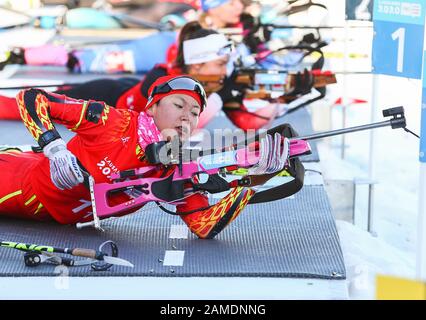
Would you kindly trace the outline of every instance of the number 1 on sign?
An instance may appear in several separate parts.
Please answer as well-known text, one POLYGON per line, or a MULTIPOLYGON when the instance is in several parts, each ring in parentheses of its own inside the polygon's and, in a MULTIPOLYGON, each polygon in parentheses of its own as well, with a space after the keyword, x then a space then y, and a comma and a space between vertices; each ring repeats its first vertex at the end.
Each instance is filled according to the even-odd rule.
POLYGON ((392 32, 392 37, 393 41, 398 39, 398 44, 397 63, 397 71, 399 72, 403 72, 404 53, 405 33, 405 28, 400 27, 402 28, 397 29, 393 34, 392 32))

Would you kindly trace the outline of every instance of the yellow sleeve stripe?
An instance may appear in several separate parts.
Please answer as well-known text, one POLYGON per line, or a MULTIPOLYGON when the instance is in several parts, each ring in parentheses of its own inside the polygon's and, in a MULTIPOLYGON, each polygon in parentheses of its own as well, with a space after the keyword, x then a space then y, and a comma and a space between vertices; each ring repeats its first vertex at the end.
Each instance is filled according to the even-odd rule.
POLYGON ((36 197, 36 195, 33 195, 30 199, 25 202, 24 205, 26 206, 32 202, 36 197))
POLYGON ((88 101, 85 101, 83 105, 82 110, 80 116, 79 122, 76 124, 77 125, 70 130, 72 131, 77 130, 81 123, 83 119, 83 117, 86 111, 88 103, 88 101))
POLYGON ((34 215, 38 213, 43 207, 43 204, 41 203, 39 203, 38 207, 34 213, 34 215))
POLYGON ((5 151, 0 151, 0 154, 3 154, 12 156, 16 156, 17 157, 21 155, 19 154, 23 152, 15 150, 14 150, 9 150, 5 151))
POLYGON ((18 191, 11 193, 1 198, 0 199, 0 204, 13 197, 18 195, 22 194, 22 190, 18 190, 18 191))

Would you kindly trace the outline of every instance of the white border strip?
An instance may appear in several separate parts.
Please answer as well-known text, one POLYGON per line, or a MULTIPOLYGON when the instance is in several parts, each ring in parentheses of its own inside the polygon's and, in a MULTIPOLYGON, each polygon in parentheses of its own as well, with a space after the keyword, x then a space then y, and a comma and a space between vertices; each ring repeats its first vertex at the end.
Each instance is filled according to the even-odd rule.
POLYGON ((194 277, 187 278, 152 277, 60 277, 0 277, 0 299, 10 300, 15 299, 72 300, 79 299, 83 300, 102 299, 112 300, 133 299, 190 300, 209 299, 238 300, 263 299, 312 299, 337 300, 348 299, 348 289, 346 280, 290 279, 292 278, 242 278, 234 277, 230 278, 194 277))

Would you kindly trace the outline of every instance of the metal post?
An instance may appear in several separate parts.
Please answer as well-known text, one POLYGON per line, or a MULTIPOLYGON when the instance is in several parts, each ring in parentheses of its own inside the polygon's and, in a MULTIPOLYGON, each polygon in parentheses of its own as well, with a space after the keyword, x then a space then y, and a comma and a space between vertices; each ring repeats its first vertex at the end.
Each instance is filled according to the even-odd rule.
POLYGON ((333 136, 344 134, 357 132, 361 131, 374 129, 389 126, 391 125, 391 120, 387 120, 387 121, 378 122, 365 125, 356 126, 348 128, 345 128, 328 131, 321 133, 312 134, 312 135, 299 136, 294 139, 298 140, 309 140, 320 139, 333 136))
MULTIPOLYGON (((422 97, 421 112, 420 150, 419 157, 420 162, 419 175, 419 190, 418 199, 419 207, 417 221, 417 241, 416 264, 416 278, 422 281, 426 281, 426 139, 426 94, 423 93, 422 97)), ((422 88, 424 92, 426 87, 426 51, 424 51, 423 60, 422 88)), ((425 41, 426 39, 426 33, 425 35, 425 41)))
MULTIPOLYGON (((346 116, 347 118, 346 112, 346 108, 347 106, 343 101, 347 100, 346 99, 345 97, 345 100, 342 99, 342 127, 346 127, 346 116)), ((344 160, 345 158, 346 140, 346 139, 345 135, 342 135, 341 140, 341 159, 344 160)))
POLYGON ((357 222, 356 217, 356 208, 357 190, 357 185, 354 179, 353 184, 353 213, 352 211, 353 220, 352 222, 355 227, 357 222))
MULTIPOLYGON (((342 89, 342 102, 341 106, 342 110, 342 128, 346 127, 346 114, 347 100, 348 102, 347 95, 347 73, 343 74, 342 89)), ((345 20, 344 26, 344 46, 343 69, 345 73, 347 71, 348 49, 347 38, 348 40, 348 31, 347 20, 345 20)), ((341 140, 341 159, 344 159, 345 157, 346 140, 345 135, 342 135, 341 140)))
MULTIPOLYGON (((370 181, 375 181, 376 171, 376 166, 375 162, 376 154, 376 141, 377 137, 374 129, 370 133, 369 161, 369 171, 368 176, 370 181)), ((377 114, 375 108, 380 103, 379 94, 380 90, 379 81, 379 75, 373 74, 372 94, 372 98, 370 120, 371 122, 375 122, 377 118, 377 114)), ((373 234, 374 228, 374 196, 375 188, 374 184, 369 185, 368 222, 367 231, 373 234)))
MULTIPOLYGON (((425 232, 426 228, 426 163, 420 163, 419 192, 419 210, 417 222, 417 235, 416 274, 417 279, 422 281, 426 281, 426 236, 425 232)), ((426 157, 424 154, 423 157, 426 157)))

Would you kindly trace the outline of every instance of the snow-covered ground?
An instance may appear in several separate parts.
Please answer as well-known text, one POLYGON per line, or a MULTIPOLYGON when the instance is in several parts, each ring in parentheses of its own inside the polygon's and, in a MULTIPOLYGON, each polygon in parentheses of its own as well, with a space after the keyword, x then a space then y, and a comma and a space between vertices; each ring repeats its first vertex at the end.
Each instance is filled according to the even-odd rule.
MULTIPOLYGON (((341 158, 341 137, 330 138, 319 143, 319 149, 324 180, 370 180, 375 180, 372 223, 372 233, 367 232, 368 210, 368 194, 366 186, 358 186, 357 191, 354 225, 338 219, 337 224, 347 268, 350 299, 375 299, 375 275, 380 274, 394 275, 409 278, 415 278, 415 262, 417 227, 419 176, 419 139, 401 130, 393 130, 389 128, 375 129, 373 160, 373 175, 369 177, 371 132, 363 132, 345 135, 345 158, 341 158)), ((409 130, 420 132, 421 90, 421 81, 380 75, 373 87, 373 76, 366 74, 341 74, 337 77, 338 83, 329 87, 327 98, 310 107, 314 122, 314 128, 319 131, 343 127, 341 106, 330 107, 337 98, 344 96, 350 99, 362 99, 368 102, 364 104, 354 104, 346 107, 346 127, 370 123, 372 119, 372 108, 375 115, 375 121, 383 121, 381 110, 398 106, 404 106, 409 130), (375 94, 375 104, 373 105, 373 89, 375 94)), ((369 71, 371 67, 371 52, 373 33, 371 28, 348 28, 322 32, 323 38, 332 40, 324 50, 330 56, 336 58, 326 60, 326 68, 335 71, 369 71), (341 56, 344 51, 353 56, 345 61, 341 56)), ((345 20, 344 1, 336 0, 321 0, 330 9, 327 16, 317 14, 323 24, 332 25, 343 25, 345 20)), ((291 18, 290 22, 294 24, 302 24, 307 15, 303 13, 291 18)))
MULTIPOLYGON (((419 163, 418 159, 419 147, 419 139, 401 130, 392 130, 388 128, 376 129, 374 163, 375 170, 373 178, 376 182, 375 186, 372 229, 375 237, 365 231, 368 212, 368 199, 366 191, 361 199, 357 199, 355 216, 356 226, 343 222, 337 222, 348 271, 348 277, 350 284, 350 293, 352 298, 374 298, 374 275, 379 274, 389 274, 411 278, 415 276, 416 227, 418 204, 419 163)), ((369 132, 351 134, 346 136, 346 153, 344 161, 340 156, 340 137, 321 142, 319 147, 322 167, 325 179, 335 179, 368 178, 370 137, 369 132)), ((420 125, 420 100, 421 90, 419 81, 380 76, 379 82, 379 105, 373 107, 377 110, 401 105, 405 107, 408 127, 418 134, 420 125)), ((363 105, 355 105, 347 107, 347 126, 370 123, 371 102, 363 105)), ((370 75, 347 80, 350 85, 350 97, 371 100, 371 82, 370 75)), ((334 127, 340 127, 341 108, 333 111, 334 127)))
MULTIPOLYGON (((365 231, 368 211, 368 200, 367 193, 360 195, 356 202, 355 225, 342 221, 337 221, 338 229, 347 268, 350 299, 375 299, 375 274, 393 275, 413 279, 415 275, 415 260, 418 205, 419 167, 419 139, 401 130, 392 130, 388 128, 376 129, 374 148, 373 178, 376 182, 374 195, 372 235, 365 231)), ((371 75, 347 75, 345 80, 341 74, 338 79, 339 83, 330 90, 328 98, 330 102, 345 94, 349 98, 365 99, 369 103, 349 106, 345 109, 347 113, 347 127, 371 122, 371 108, 375 109, 377 122, 382 120, 381 110, 389 107, 404 106, 407 118, 408 128, 417 133, 420 131, 421 81, 385 76, 378 76, 378 85, 374 91, 377 103, 372 106, 373 80, 371 75)), ((322 141, 319 146, 322 167, 325 179, 339 179, 368 178, 370 149, 370 131, 346 135, 346 149, 345 160, 340 159, 340 137, 322 141)), ((355 47, 362 48, 368 53, 371 47, 372 30, 360 30, 365 37, 360 37, 355 32, 353 37, 357 39, 355 47)), ((331 125, 333 129, 341 127, 342 108, 336 106, 331 113, 331 125)), ((343 10, 338 8, 341 1, 329 0, 323 2, 334 8, 335 25, 342 16, 343 10)), ((364 70, 365 63, 350 62, 347 67, 353 70, 358 68, 364 70)), ((328 114, 328 106, 323 102, 311 108, 321 108, 328 114)), ((326 127, 330 124, 321 124, 321 119, 316 118, 316 127, 326 127)), ((312 112, 317 115, 322 112, 312 112)))

